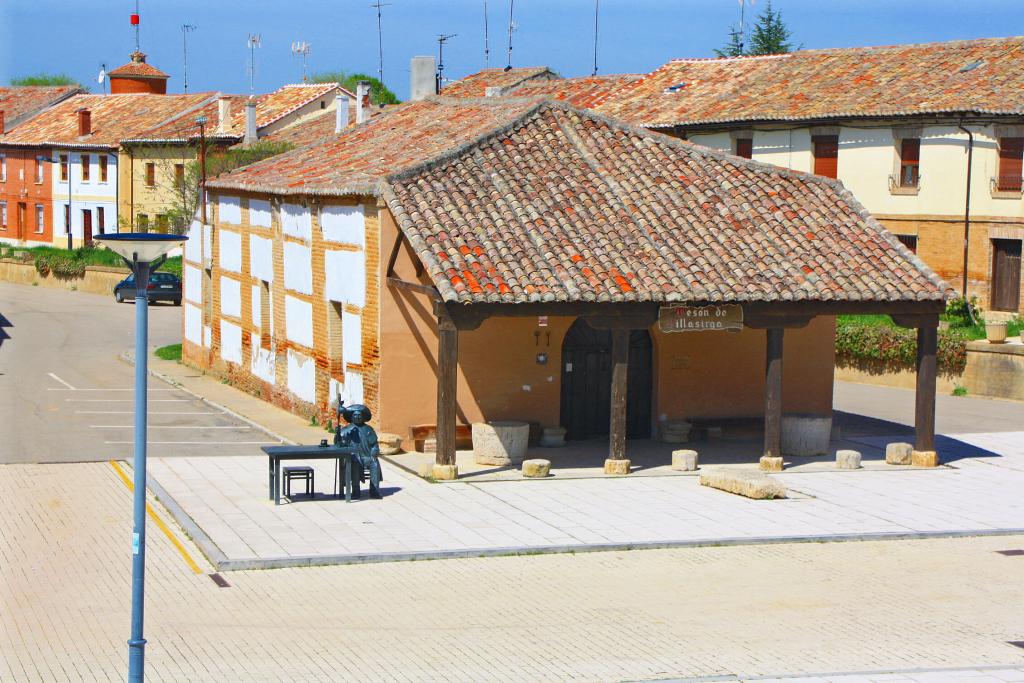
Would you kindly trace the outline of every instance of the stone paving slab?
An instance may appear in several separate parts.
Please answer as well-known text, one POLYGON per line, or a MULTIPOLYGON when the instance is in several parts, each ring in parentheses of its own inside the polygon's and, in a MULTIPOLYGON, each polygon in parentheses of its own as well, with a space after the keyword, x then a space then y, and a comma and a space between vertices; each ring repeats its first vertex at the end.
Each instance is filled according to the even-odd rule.
MULTIPOLYGON (((947 435, 945 452, 951 464, 935 469, 866 470, 776 474, 794 495, 789 499, 769 501, 750 500, 699 486, 695 477, 653 477, 434 484, 384 463, 384 501, 364 500, 350 504, 323 496, 276 506, 266 498, 266 459, 260 456, 154 459, 150 466, 152 486, 215 564, 222 570, 464 556, 725 544, 1018 533, 1024 525, 1024 432, 947 435)), ((323 490, 334 476, 332 462, 310 461, 323 490)))

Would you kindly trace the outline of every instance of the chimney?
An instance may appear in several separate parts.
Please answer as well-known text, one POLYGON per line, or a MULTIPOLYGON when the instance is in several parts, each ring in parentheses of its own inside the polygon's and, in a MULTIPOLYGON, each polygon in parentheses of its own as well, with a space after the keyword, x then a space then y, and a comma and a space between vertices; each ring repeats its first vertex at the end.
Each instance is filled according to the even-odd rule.
POLYGON ((370 109, 371 105, 370 98, 370 85, 369 81, 359 81, 357 85, 356 118, 356 123, 361 124, 368 120, 370 116, 370 109))
POLYGON ((5 124, 4 117, 4 110, 0 110, 0 134, 4 134, 5 133, 5 129, 4 124, 5 124))
POLYGON ((251 99, 246 103, 245 122, 245 132, 243 142, 245 144, 251 144, 256 142, 258 138, 256 119, 256 102, 251 99))
POLYGON ((86 108, 82 108, 77 111, 78 121, 78 135, 79 137, 91 134, 91 114, 90 110, 86 108))
POLYGON ((335 133, 339 133, 349 126, 349 100, 347 96, 339 94, 335 100, 336 110, 335 133))
POLYGON ((411 59, 410 99, 414 101, 423 99, 432 94, 437 94, 437 74, 436 59, 432 56, 418 56, 411 59))
POLYGON ((217 135, 226 135, 230 133, 231 101, 228 97, 223 96, 218 99, 218 120, 217 135))

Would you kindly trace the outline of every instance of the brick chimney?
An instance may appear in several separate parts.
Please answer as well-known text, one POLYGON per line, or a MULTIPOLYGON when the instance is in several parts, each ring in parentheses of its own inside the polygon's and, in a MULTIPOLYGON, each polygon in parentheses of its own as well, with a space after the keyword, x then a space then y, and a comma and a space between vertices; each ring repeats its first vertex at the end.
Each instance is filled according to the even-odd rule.
POLYGON ((5 124, 4 117, 4 110, 0 110, 0 134, 1 134, 5 133, 5 129, 4 124, 5 124))
POLYGON ((337 134, 349 126, 349 101, 347 96, 343 95, 339 95, 335 100, 336 110, 335 131, 337 134))
POLYGON ((432 94, 437 94, 437 86, 436 61, 433 56, 419 56, 411 58, 410 81, 410 99, 414 101, 421 100, 432 94))
POLYGON ((78 137, 86 136, 91 134, 91 111, 85 107, 77 111, 78 133, 78 137))
POLYGON ((225 96, 218 98, 218 118, 217 135, 224 135, 229 134, 230 130, 231 106, 231 99, 225 96))
POLYGON ((369 81, 358 81, 356 94, 357 98, 356 105, 356 123, 359 124, 363 123, 369 119, 371 103, 370 96, 370 85, 369 81))
POLYGON ((256 142, 258 138, 256 110, 256 103, 252 98, 246 102, 245 121, 245 130, 243 144, 252 144, 256 142))

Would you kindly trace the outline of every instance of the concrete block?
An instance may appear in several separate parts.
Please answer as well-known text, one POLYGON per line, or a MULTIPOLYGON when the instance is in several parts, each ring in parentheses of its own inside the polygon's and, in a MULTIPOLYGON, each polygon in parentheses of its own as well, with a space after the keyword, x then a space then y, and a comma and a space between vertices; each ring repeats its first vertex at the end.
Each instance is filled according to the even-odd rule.
POLYGON ((703 470, 700 475, 699 480, 701 485, 721 490, 754 499, 766 499, 785 498, 787 493, 785 486, 776 480, 762 473, 746 470, 714 468, 703 470))
POLYGON ((607 475, 627 475, 630 473, 631 465, 631 461, 627 459, 618 460, 614 459, 606 459, 604 465, 604 473, 607 475))
POLYGON ((938 467, 940 463, 937 452, 933 451, 920 451, 914 450, 911 455, 911 464, 915 467, 926 467, 931 468, 938 467))
POLYGON ((759 467, 762 471, 779 472, 783 470, 784 460, 782 457, 766 456, 762 456, 759 461, 759 467))
POLYGON ((546 477, 550 474, 551 461, 544 459, 529 459, 522 462, 522 473, 524 477, 535 478, 541 478, 546 477))
POLYGON ((561 447, 566 445, 565 438, 567 430, 562 427, 549 427, 543 429, 539 445, 542 447, 561 447))
POLYGON ((528 446, 529 436, 529 423, 520 421, 493 421, 493 422, 472 423, 472 438, 474 459, 477 464, 492 465, 518 465, 522 463, 528 446))
POLYGON ((695 471, 698 467, 698 455, 697 451, 691 450, 677 450, 672 452, 672 469, 679 471, 695 471))
POLYGON ((446 465, 434 464, 432 468, 432 475, 434 479, 441 480, 454 480, 458 478, 458 465, 446 465))
POLYGON ((886 463, 893 465, 910 465, 913 448, 911 444, 903 442, 896 442, 887 444, 886 449, 886 463))
POLYGON ((836 456, 836 467, 840 469, 857 469, 861 467, 862 456, 858 451, 852 450, 838 450, 836 456))
POLYGON ((810 415, 783 415, 781 425, 781 449, 783 454, 794 456, 811 456, 828 454, 832 423, 832 416, 810 415))

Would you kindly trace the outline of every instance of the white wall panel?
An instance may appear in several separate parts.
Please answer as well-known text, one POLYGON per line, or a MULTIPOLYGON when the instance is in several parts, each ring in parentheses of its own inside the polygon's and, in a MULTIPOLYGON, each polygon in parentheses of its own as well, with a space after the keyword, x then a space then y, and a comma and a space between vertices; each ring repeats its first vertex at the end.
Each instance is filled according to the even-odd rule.
POLYGON ((365 246, 365 216, 362 206, 324 206, 321 211, 321 226, 325 240, 358 245, 361 248, 365 246))
POLYGON ((222 269, 238 273, 241 273, 241 233, 221 229, 219 232, 219 256, 220 266, 222 269))
POLYGON ((309 247, 292 242, 285 242, 283 251, 284 259, 284 281, 286 289, 288 289, 306 294, 312 294, 311 251, 309 247))
POLYGON ((241 282, 228 277, 221 276, 220 281, 220 290, 221 312, 225 315, 237 317, 241 317, 241 282))
POLYGON ((366 296, 366 279, 365 256, 364 252, 336 251, 325 251, 325 297, 330 300, 351 304, 361 307, 365 306, 366 296))
POLYGON ((184 307, 184 336, 186 340, 198 345, 203 345, 202 322, 202 313, 200 308, 186 303, 184 307))
POLYGON ((267 382, 274 383, 276 374, 274 355, 269 349, 260 348, 260 336, 252 332, 250 336, 252 349, 251 370, 253 374, 267 382))
POLYGON ((285 313, 286 337, 290 340, 308 347, 313 347, 312 304, 286 295, 285 300, 285 313))
POLYGON ((270 202, 266 200, 249 199, 249 224, 258 227, 271 227, 271 209, 270 202))
POLYGON ((221 333, 220 346, 221 356, 224 360, 238 364, 242 363, 242 331, 240 327, 225 320, 220 320, 221 333))
POLYGON ((311 240, 311 230, 312 224, 310 211, 298 204, 288 204, 286 203, 281 205, 280 217, 282 229, 284 234, 296 237, 301 238, 307 241, 311 240))
POLYGON ((198 304, 202 304, 202 274, 199 268, 185 264, 183 268, 183 277, 184 299, 198 304))
POLYGON ((252 276, 267 282, 273 282, 273 245, 271 239, 259 237, 255 235, 250 235, 250 272, 252 276))
POLYGON ((311 403, 315 403, 315 363, 312 359, 289 349, 287 355, 287 388, 300 399, 311 403))
POLYGON ((240 198, 235 196, 220 196, 218 202, 218 220, 220 223, 241 224, 241 205, 240 198))

